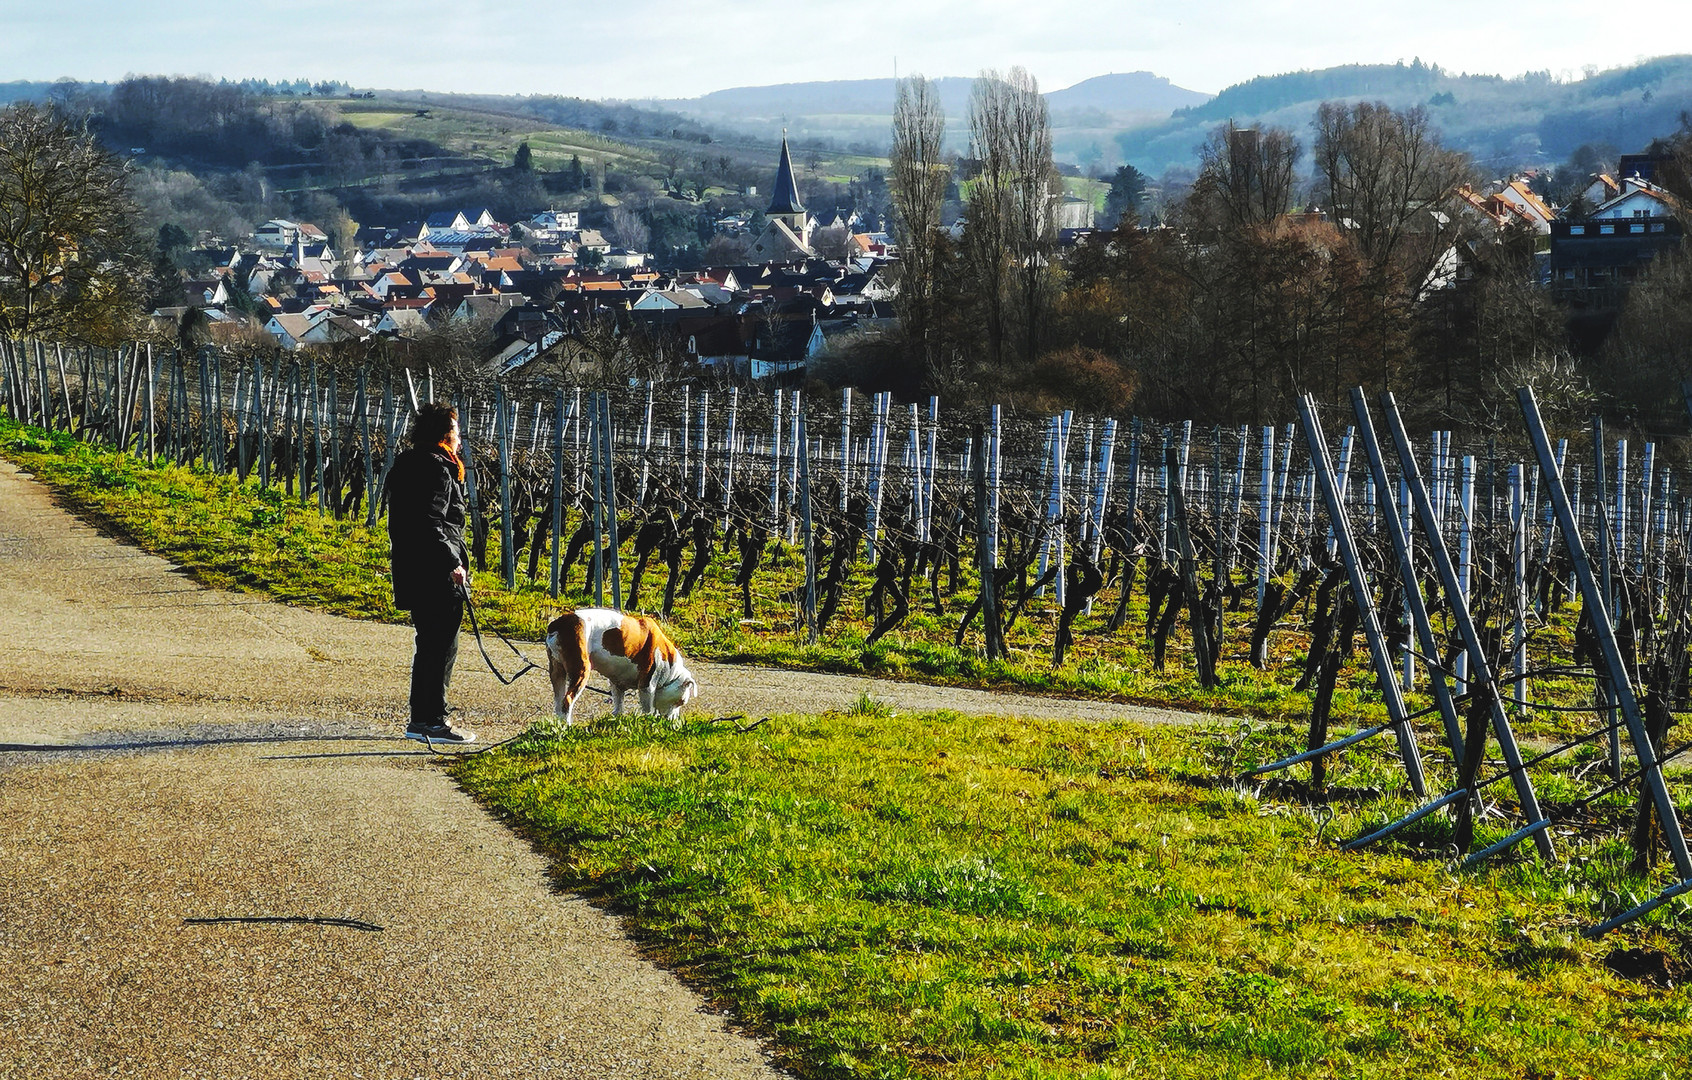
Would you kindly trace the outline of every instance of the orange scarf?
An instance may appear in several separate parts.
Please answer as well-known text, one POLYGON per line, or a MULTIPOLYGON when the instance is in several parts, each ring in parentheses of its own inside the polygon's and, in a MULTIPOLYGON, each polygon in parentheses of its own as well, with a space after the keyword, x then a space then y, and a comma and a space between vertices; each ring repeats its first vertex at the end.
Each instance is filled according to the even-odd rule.
POLYGON ((458 453, 453 450, 447 442, 443 441, 437 446, 441 451, 455 467, 458 481, 462 483, 465 478, 465 467, 458 453))

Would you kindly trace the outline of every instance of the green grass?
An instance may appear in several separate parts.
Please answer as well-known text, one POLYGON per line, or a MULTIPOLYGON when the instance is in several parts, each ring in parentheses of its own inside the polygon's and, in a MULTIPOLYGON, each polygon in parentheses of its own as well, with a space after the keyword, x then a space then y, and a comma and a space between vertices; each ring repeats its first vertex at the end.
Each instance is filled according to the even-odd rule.
MULTIPOLYGON (((803 1076, 1189 1077, 1674 1076, 1692 1042, 1692 995, 1619 980, 1602 962, 1621 943, 1680 952, 1687 919, 1679 908, 1599 944, 1578 935, 1600 909, 1651 886, 1617 877, 1625 853, 1612 841, 1557 869, 1517 863, 1473 875, 1456 875, 1436 850, 1407 846, 1340 855, 1331 843, 1406 805, 1395 799, 1323 814, 1210 780, 1225 732, 889 713, 868 697, 843 714, 778 718, 748 733, 695 720, 678 731, 648 718, 625 718, 461 760, 454 775, 552 856, 559 886, 585 892, 623 914, 649 949, 774 1038, 785 1065, 803 1076)), ((1382 782, 1392 770, 1378 755, 1349 758, 1350 783, 1382 782)))

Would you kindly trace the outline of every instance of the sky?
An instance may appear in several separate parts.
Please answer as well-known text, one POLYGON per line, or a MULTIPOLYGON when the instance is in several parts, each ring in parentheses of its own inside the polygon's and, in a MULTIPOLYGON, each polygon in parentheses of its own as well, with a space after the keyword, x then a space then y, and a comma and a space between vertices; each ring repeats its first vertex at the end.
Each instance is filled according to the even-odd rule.
POLYGON ((1150 71, 1188 89, 1211 93, 1256 76, 1349 64, 1421 60, 1457 72, 1512 76, 1544 69, 1565 80, 1668 53, 1692 51, 1692 5, 1683 0, 1638 0, 1610 13, 1589 3, 1550 0, 1531 6, 1429 0, 1412 4, 1326 0, 1160 0, 865 0, 825 4, 794 0, 719 0, 696 4, 619 4, 521 0, 298 0, 266 4, 229 0, 213 5, 152 5, 130 0, 0 0, 0 81, 114 81, 135 74, 344 81, 356 87, 632 99, 693 97, 728 87, 899 75, 973 76, 983 69, 1023 66, 1049 91, 1111 72, 1150 71))

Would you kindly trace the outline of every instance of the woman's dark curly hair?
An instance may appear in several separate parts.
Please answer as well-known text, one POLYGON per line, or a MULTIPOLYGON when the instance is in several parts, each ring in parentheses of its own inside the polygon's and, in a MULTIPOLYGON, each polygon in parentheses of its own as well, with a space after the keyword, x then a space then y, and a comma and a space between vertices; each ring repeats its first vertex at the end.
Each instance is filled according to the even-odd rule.
POLYGON ((431 402, 421 406, 414 417, 409 438, 412 447, 429 448, 440 444, 446 437, 457 420, 456 409, 445 403, 431 402))

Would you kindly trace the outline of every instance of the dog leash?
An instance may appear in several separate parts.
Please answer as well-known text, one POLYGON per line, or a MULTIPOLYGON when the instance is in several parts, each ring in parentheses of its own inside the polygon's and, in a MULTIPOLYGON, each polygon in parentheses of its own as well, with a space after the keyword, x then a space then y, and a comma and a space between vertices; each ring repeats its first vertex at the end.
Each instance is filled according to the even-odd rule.
MULTIPOLYGON (((501 673, 487 652, 479 626, 474 603, 466 587, 460 584, 459 591, 465 602, 472 626, 472 630, 480 652, 491 671, 504 685, 510 685, 530 670, 539 670, 541 666, 537 664, 519 650, 504 635, 494 628, 489 628, 513 653, 519 659, 523 661, 524 666, 508 677, 501 673)), ((593 686, 586 686, 583 688, 609 697, 609 691, 593 686)))
POLYGON ((505 685, 510 685, 530 670, 537 670, 540 666, 532 661, 496 629, 490 628, 507 646, 517 658, 523 661, 524 666, 508 677, 501 672, 490 657, 483 641, 475 606, 466 585, 461 584, 458 589, 466 604, 470 619, 473 633, 482 656, 493 674, 505 685))

